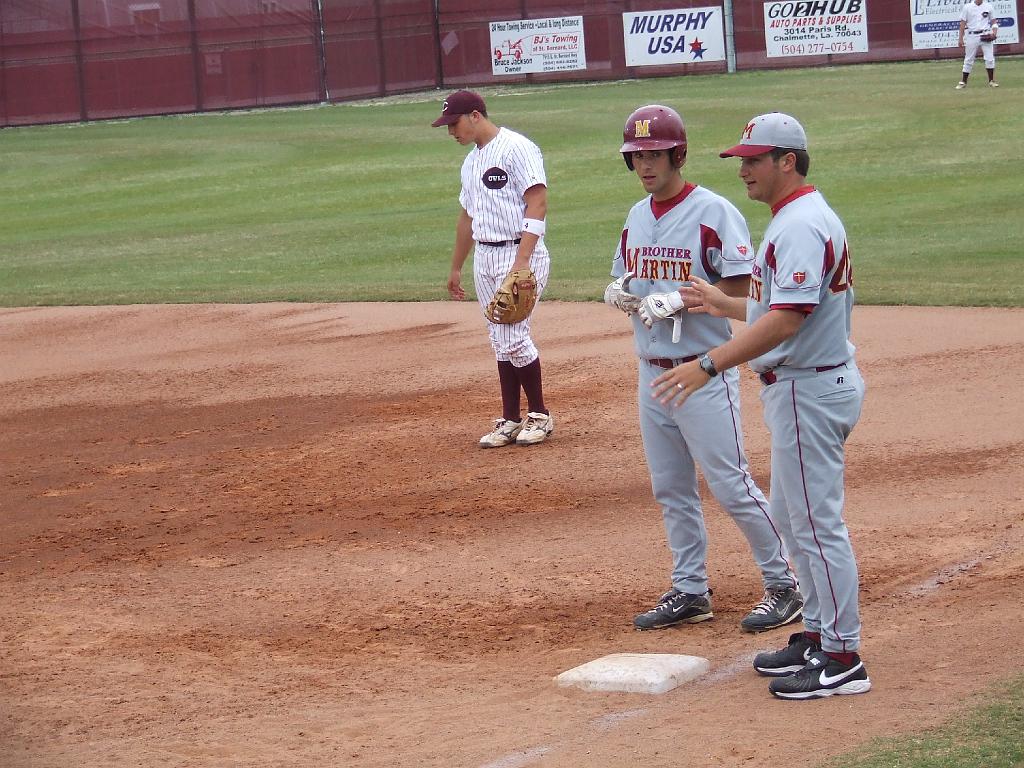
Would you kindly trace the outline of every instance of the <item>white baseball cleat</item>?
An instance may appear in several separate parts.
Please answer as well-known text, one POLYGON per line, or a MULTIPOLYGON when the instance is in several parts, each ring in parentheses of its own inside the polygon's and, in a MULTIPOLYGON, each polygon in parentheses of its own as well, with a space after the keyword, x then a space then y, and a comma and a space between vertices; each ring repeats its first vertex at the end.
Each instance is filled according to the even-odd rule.
POLYGON ((523 427, 523 422, 518 422, 501 418, 495 420, 494 430, 480 438, 479 445, 483 448, 490 448, 507 446, 515 442, 523 427))
POLYGON ((990 81, 988 84, 989 86, 994 88, 999 87, 999 84, 998 83, 994 81, 990 81))
POLYGON ((552 433, 554 424, 552 416, 536 412, 529 412, 516 439, 517 446, 532 445, 542 442, 552 433))
POLYGON ((958 90, 963 89, 966 87, 966 83, 962 81, 955 86, 956 87, 954 88, 958 90))

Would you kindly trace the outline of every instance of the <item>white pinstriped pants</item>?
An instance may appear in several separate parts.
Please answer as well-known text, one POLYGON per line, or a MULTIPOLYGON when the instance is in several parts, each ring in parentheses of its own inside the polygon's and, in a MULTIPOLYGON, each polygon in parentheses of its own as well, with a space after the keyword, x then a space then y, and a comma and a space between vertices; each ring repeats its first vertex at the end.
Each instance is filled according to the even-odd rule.
POLYGON ((980 36, 976 34, 965 33, 964 37, 965 49, 965 56, 962 71, 968 74, 972 72, 975 59, 980 47, 984 60, 987 69, 994 69, 995 65, 994 42, 985 43, 980 40, 980 36))
MULTIPOLYGON (((484 310, 511 269, 519 245, 511 245, 496 247, 477 243, 474 253, 473 268, 475 290, 480 306, 484 310)), ((511 361, 516 368, 525 367, 538 358, 539 353, 530 335, 531 316, 515 324, 497 324, 487 321, 489 338, 497 361, 511 361)), ((550 269, 550 258, 544 242, 540 239, 529 264, 536 277, 538 302, 548 280, 550 269)))

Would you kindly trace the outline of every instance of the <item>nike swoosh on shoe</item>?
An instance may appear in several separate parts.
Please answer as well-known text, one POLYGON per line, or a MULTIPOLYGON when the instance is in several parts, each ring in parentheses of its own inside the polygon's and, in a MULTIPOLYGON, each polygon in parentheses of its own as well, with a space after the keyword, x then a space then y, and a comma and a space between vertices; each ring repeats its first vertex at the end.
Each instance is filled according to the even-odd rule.
POLYGON ((821 671, 819 675, 819 682, 824 686, 828 687, 840 682, 858 671, 864 666, 862 662, 836 676, 828 676, 824 670, 821 671))

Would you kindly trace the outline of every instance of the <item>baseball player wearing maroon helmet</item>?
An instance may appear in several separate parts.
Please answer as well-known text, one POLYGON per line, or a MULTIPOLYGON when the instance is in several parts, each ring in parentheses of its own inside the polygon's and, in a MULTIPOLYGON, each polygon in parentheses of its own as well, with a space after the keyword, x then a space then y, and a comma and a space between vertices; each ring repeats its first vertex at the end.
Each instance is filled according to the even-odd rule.
POLYGON ((765 421, 771 436, 771 512, 793 557, 804 595, 804 631, 791 636, 786 648, 756 655, 753 666, 759 673, 773 677, 768 690, 779 698, 802 699, 868 692, 872 685, 859 654, 861 626, 858 608, 858 571, 843 513, 846 439, 860 417, 865 385, 855 361, 850 335, 853 300, 851 264, 844 225, 815 188, 804 183, 810 163, 804 129, 793 117, 776 112, 755 117, 746 125, 739 143, 720 155, 741 157, 740 175, 750 198, 771 206, 772 217, 759 247, 746 300, 731 297, 698 276, 683 292, 689 311, 748 321, 748 329, 694 361, 683 364, 656 378, 652 392, 660 402, 684 406, 736 365, 748 361, 761 378, 765 421))
POLYGON ((738 373, 733 369, 682 407, 663 406, 648 395, 654 377, 684 361, 693 360, 732 337, 728 319, 684 313, 679 288, 698 275, 733 296, 746 296, 753 258, 748 228, 740 212, 721 196, 685 180, 680 172, 686 161, 687 141, 684 123, 675 109, 651 104, 634 111, 626 121, 621 152, 627 168, 635 172, 648 195, 629 211, 612 264, 613 281, 606 290, 605 301, 631 316, 639 371, 639 422, 654 495, 661 509, 673 565, 670 590, 649 610, 633 619, 637 629, 653 629, 708 620, 713 617, 706 561, 707 542, 696 469, 701 468, 710 489, 745 536, 761 573, 765 597, 740 623, 744 630, 758 633, 798 620, 803 603, 780 536, 769 516, 768 503, 749 473, 741 432, 738 373))
POLYGON ((959 24, 958 45, 965 50, 961 79, 954 88, 959 89, 965 88, 973 68, 974 62, 980 49, 984 59, 989 87, 999 87, 994 78, 995 66, 994 44, 998 36, 999 27, 995 18, 992 4, 986 0, 968 0, 962 11, 959 24))
MULTIPOLYGON (((447 126, 448 132, 460 145, 473 145, 461 168, 460 212, 447 287, 451 299, 463 300, 466 294, 461 284, 461 270, 472 248, 474 284, 480 308, 485 309, 510 271, 529 267, 534 272, 538 302, 549 276, 550 260, 544 239, 547 204, 547 186, 542 154, 536 144, 518 133, 496 125, 488 118, 486 105, 479 94, 469 91, 458 91, 445 98, 441 115, 431 124, 436 127, 447 126)), ((518 322, 503 325, 486 319, 490 341, 496 357, 502 404, 502 417, 495 420, 494 428, 479 440, 480 447, 491 448, 516 444, 521 446, 542 443, 553 431, 554 421, 544 403, 540 355, 530 335, 530 317, 518 322), (529 408, 525 419, 521 416, 521 391, 526 393, 529 408)))

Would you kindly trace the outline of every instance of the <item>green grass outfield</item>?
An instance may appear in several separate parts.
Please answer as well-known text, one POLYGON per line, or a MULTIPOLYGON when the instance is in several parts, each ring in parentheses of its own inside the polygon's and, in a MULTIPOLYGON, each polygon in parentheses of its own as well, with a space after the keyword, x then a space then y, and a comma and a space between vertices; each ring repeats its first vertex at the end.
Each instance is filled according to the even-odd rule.
MULTIPOLYGON (((431 125, 444 94, 437 92, 375 101, 285 110, 221 113, 0 130, 0 305, 443 299, 457 209, 459 169, 466 150, 431 125)), ((484 88, 493 120, 531 135, 544 150, 549 178, 549 246, 554 258, 548 298, 571 300, 597 299, 606 283, 610 257, 628 208, 643 192, 618 155, 624 118, 638 105, 659 101, 680 109, 691 140, 686 177, 726 195, 744 211, 756 242, 767 224, 768 208, 748 201, 736 174, 739 161, 718 159, 717 151, 735 142, 748 117, 775 109, 792 113, 806 125, 811 143, 811 181, 821 189, 843 218, 850 234, 859 303, 1024 306, 1024 226, 1019 191, 1024 172, 1019 133, 1024 87, 1024 58, 999 59, 1000 89, 986 88, 980 63, 968 90, 954 91, 960 64, 953 60, 650 79, 609 83, 484 88)))
POLYGON ((855 751, 825 762, 829 768, 1014 768, 1024 765, 1024 676, 1019 676, 990 688, 982 693, 984 703, 971 710, 963 712, 941 726, 918 734, 874 740, 855 751))

